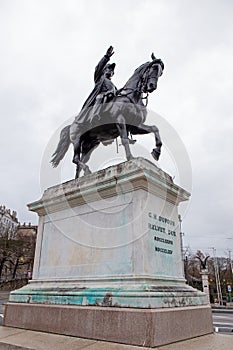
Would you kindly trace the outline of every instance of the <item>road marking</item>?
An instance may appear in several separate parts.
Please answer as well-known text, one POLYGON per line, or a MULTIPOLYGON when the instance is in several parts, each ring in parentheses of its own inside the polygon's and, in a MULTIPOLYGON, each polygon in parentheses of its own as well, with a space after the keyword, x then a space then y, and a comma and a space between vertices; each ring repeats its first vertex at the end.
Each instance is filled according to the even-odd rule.
POLYGON ((4 318, 4 314, 0 314, 0 317, 4 318))
POLYGON ((233 328, 231 327, 216 327, 215 325, 214 330, 215 332, 224 333, 231 333, 233 332, 233 328))

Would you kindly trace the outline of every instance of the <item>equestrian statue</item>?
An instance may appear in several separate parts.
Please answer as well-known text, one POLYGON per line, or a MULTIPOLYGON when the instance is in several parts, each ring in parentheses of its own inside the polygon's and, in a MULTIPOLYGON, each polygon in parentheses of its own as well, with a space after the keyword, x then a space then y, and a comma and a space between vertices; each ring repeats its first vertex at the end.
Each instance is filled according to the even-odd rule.
POLYGON ((130 144, 136 141, 132 139, 132 135, 153 133, 155 137, 155 147, 151 153, 155 160, 159 159, 162 144, 158 128, 154 125, 150 126, 145 124, 147 113, 147 106, 148 94, 153 92, 157 87, 158 78, 162 75, 164 69, 164 65, 161 59, 157 59, 152 52, 151 62, 147 62, 138 67, 122 89, 117 90, 111 79, 114 74, 115 63, 108 63, 114 53, 111 45, 104 56, 95 68, 94 78, 95 86, 91 93, 85 102, 80 112, 75 118, 74 122, 62 129, 59 142, 51 161, 52 165, 56 168, 65 155, 71 142, 74 148, 74 154, 73 161, 76 165, 76 174, 75 178, 78 178, 82 169, 85 175, 92 173, 87 165, 87 163, 94 149, 101 143, 105 145, 111 144, 120 135, 122 145, 124 146, 127 160, 133 159, 130 149, 130 144))

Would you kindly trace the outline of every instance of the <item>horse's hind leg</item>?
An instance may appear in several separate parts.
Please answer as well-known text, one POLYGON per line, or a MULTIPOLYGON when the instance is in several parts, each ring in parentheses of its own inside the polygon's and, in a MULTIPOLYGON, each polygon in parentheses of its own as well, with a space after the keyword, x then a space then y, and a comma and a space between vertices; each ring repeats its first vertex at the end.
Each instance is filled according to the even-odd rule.
POLYGON ((76 164, 76 168, 75 179, 79 178, 80 173, 82 169, 82 165, 80 161, 80 155, 81 149, 80 138, 77 143, 76 141, 73 145, 74 145, 74 154, 72 162, 76 164))
POLYGON ((79 138, 78 136, 76 140, 72 139, 71 140, 73 144, 74 150, 74 154, 72 162, 76 164, 76 168, 75 179, 79 178, 80 173, 83 168, 82 163, 80 161, 81 145, 80 136, 79 138))
POLYGON ((90 158, 91 155, 94 150, 100 143, 97 139, 93 139, 91 141, 89 140, 87 141, 83 141, 82 146, 82 150, 81 163, 84 168, 84 171, 85 175, 90 174, 91 172, 89 168, 86 164, 90 158))
POLYGON ((85 163, 85 162, 82 161, 82 159, 79 161, 77 161, 76 166, 76 170, 75 179, 79 178, 79 176, 82 169, 84 171, 84 175, 92 174, 91 173, 91 172, 89 168, 85 163))
POLYGON ((91 172, 87 164, 86 164, 90 158, 91 154, 96 147, 101 143, 95 139, 90 141, 83 140, 79 149, 79 153, 75 155, 78 157, 76 159, 77 163, 76 174, 75 178, 78 178, 82 169, 84 171, 84 175, 88 175, 92 173, 91 172), (82 154, 80 160, 80 148, 82 154))
MULTIPOLYGON (((80 170, 79 171, 80 174, 81 169, 82 170, 84 171, 84 175, 88 175, 92 173, 91 172, 89 168, 84 162, 80 161, 79 164, 78 166, 77 164, 77 168, 79 165, 80 170)), ((77 175, 77 173, 75 174, 77 175)), ((78 175, 79 177, 79 173, 78 175)))
POLYGON ((80 173, 82 169, 79 163, 78 165, 77 163, 76 168, 75 179, 79 178, 80 173))
POLYGON ((133 157, 130 150, 129 143, 128 135, 126 127, 125 119, 123 115, 120 114, 117 118, 117 123, 116 125, 118 129, 122 144, 123 145, 125 149, 126 155, 127 160, 129 160, 133 159, 133 157))
MULTIPOLYGON (((91 174, 91 172, 89 168, 85 163, 85 153, 83 154, 83 149, 82 151, 82 155, 80 160, 81 146, 80 142, 78 146, 76 143, 76 148, 74 145, 74 154, 73 161, 76 165, 76 170, 75 179, 79 178, 79 177, 81 170, 83 170, 85 175, 91 174)), ((85 149, 84 151, 85 152, 85 149)))
MULTIPOLYGON (((71 127, 70 135, 70 139, 73 145, 74 149, 74 155, 72 161, 73 163, 78 164, 79 164, 80 159, 81 145, 80 135, 77 131, 76 128, 74 131, 71 127)), ((73 123, 71 126, 72 127, 73 123)))

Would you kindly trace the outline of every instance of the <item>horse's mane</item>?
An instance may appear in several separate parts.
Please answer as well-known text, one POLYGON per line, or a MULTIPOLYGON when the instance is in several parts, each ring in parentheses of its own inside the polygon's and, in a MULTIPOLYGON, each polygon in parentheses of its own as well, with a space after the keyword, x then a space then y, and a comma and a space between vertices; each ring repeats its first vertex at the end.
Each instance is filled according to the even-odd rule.
POLYGON ((148 67, 151 63, 152 62, 147 62, 141 65, 136 69, 134 73, 141 75, 143 75, 145 71, 146 71, 148 67))
POLYGON ((145 63, 139 66, 134 72, 134 73, 129 79, 123 87, 122 89, 123 89, 130 83, 133 78, 134 80, 136 75, 140 78, 141 78, 151 63, 152 62, 148 62, 146 63, 145 63))

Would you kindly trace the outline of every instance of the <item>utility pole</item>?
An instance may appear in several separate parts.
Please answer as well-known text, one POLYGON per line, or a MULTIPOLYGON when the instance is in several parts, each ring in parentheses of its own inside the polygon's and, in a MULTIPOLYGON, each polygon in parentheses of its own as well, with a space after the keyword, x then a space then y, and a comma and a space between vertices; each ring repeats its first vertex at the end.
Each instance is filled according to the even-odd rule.
POLYGON ((183 271, 183 275, 185 276, 184 266, 185 260, 184 256, 183 241, 183 237, 184 233, 182 233, 182 221, 180 213, 178 216, 179 223, 180 237, 181 256, 182 257, 183 271))
POLYGON ((231 277, 233 274, 233 269, 232 265, 231 252, 233 251, 229 250, 228 249, 229 260, 231 272, 231 277))
POLYGON ((228 287, 228 291, 230 299, 230 303, 232 300, 232 290, 233 274, 232 262, 231 253, 233 251, 229 250, 228 251, 229 258, 230 274, 231 278, 230 283, 231 284, 226 287, 228 287))
POLYGON ((219 305, 222 305, 223 304, 222 299, 222 294, 220 282, 219 273, 219 268, 216 256, 216 249, 213 247, 209 248, 213 250, 214 263, 214 267, 215 273, 216 283, 218 298, 219 305))

